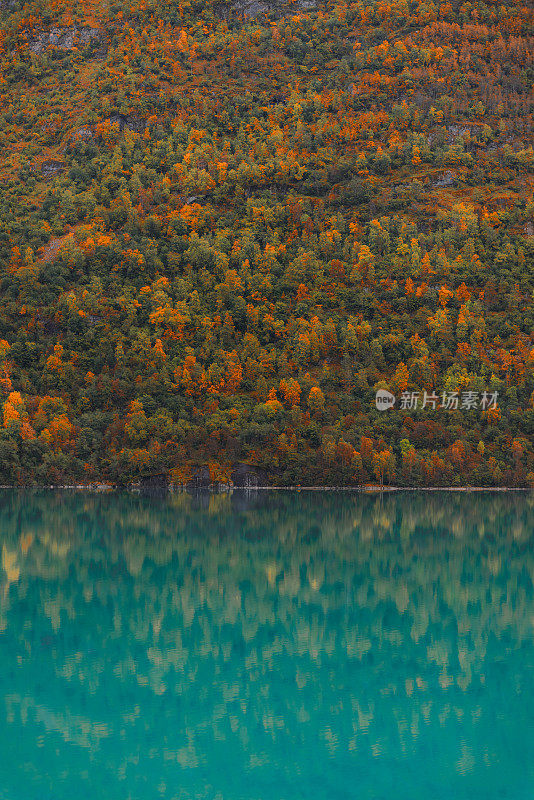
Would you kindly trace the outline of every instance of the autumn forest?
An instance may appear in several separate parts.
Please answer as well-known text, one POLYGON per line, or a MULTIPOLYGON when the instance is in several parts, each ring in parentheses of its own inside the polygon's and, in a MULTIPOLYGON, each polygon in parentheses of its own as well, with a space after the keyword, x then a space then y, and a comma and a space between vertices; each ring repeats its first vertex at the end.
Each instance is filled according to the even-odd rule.
POLYGON ((277 485, 534 486, 534 9, 528 0, 453 2, 406 0, 294 0, 290 3, 253 0, 1 0, 0 23, 0 484, 108 483, 119 486, 156 478, 178 484, 228 485, 245 479, 277 485), (379 411, 374 400, 379 389, 395 395, 394 407, 379 411), (463 402, 490 395, 492 403, 463 402))

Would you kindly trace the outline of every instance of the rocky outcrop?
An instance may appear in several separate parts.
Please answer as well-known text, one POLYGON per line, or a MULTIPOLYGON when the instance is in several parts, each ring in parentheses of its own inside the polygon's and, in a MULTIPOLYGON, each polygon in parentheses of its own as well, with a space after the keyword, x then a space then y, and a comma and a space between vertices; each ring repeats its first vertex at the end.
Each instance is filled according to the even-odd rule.
POLYGON ((236 0, 233 6, 236 11, 240 12, 250 18, 254 18, 263 14, 269 13, 274 8, 275 4, 266 2, 262 0, 236 0))
POLYGON ((232 481, 235 488, 255 488, 269 485, 268 475, 265 471, 258 467, 252 466, 245 464, 237 464, 232 471, 231 476, 232 481))
POLYGON ((148 476, 142 478, 138 481, 128 484, 127 488, 132 491, 154 495, 165 495, 169 491, 170 485, 168 476, 162 474, 158 475, 148 476))
POLYGON ((107 119, 112 124, 118 124, 120 131, 129 130, 140 133, 144 132, 146 125, 144 121, 132 115, 114 114, 107 119))
POLYGON ((211 484, 210 473, 208 467, 201 467, 192 477, 186 484, 186 488, 189 490, 196 490, 209 489, 211 484))
POLYGON ((456 173, 449 170, 443 173, 432 185, 436 188, 446 188, 451 187, 455 185, 457 176, 456 173))
POLYGON ((269 16, 280 17, 290 14, 295 14, 302 11, 314 10, 317 6, 316 0, 293 0, 293 2, 277 2, 277 0, 234 0, 230 3, 220 3, 216 8, 216 13, 221 17, 225 19, 229 19, 233 17, 244 17, 248 19, 253 19, 264 14, 269 16))
POLYGON ((72 135, 72 139, 76 141, 79 140, 90 140, 93 136, 93 132, 89 126, 84 126, 74 131, 72 135))
MULTIPOLYGON (((103 121, 114 125, 118 125, 120 131, 129 130, 139 133, 143 133, 146 127, 145 121, 133 115, 113 114, 103 121)), ((82 141, 88 141, 94 137, 95 133, 94 129, 90 126, 86 125, 72 132, 71 139, 73 142, 82 141)))
POLYGON ((59 161, 49 160, 43 162, 40 167, 41 175, 45 178, 51 178, 61 174, 65 171, 65 165, 59 161))
POLYGON ((471 126, 449 125, 447 130, 451 138, 455 140, 460 137, 464 137, 466 135, 471 133, 471 126))
POLYGON ((30 52, 37 54, 42 53, 50 47, 66 50, 70 50, 77 46, 83 46, 88 44, 93 39, 102 39, 103 33, 100 29, 89 27, 78 28, 74 27, 54 27, 47 31, 41 31, 29 39, 28 46, 30 52))
POLYGON ((170 489, 185 489, 191 492, 220 491, 228 491, 232 489, 252 489, 269 486, 271 482, 266 471, 258 467, 242 463, 237 463, 232 470, 230 481, 226 483, 212 481, 209 468, 205 466, 199 467, 185 484, 172 484, 168 476, 163 474, 144 477, 133 483, 129 484, 130 489, 145 491, 166 491, 170 489))
POLYGON ((251 466, 247 464, 239 463, 234 466, 231 473, 231 479, 230 483, 212 482, 209 470, 207 466, 200 467, 186 484, 186 489, 190 491, 209 490, 225 491, 233 488, 250 489, 267 486, 271 483, 266 472, 259 467, 251 466))

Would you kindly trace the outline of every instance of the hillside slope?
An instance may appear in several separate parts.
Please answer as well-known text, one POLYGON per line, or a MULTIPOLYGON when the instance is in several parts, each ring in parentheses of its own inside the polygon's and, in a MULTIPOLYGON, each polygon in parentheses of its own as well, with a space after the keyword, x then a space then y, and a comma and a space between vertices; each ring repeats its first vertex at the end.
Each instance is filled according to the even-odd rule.
POLYGON ((373 0, 349 3, 302 0, 293 3, 145 0, 75 3, 4 0, 0 6, 0 204, 0 379, 4 422, 0 435, 0 479, 5 482, 128 481, 162 473, 181 483, 204 467, 207 481, 227 481, 236 463, 256 464, 276 484, 357 484, 373 481, 430 485, 526 485, 534 482, 534 156, 533 152, 534 12, 527 2, 444 3, 373 0), (395 407, 379 412, 374 398, 380 388, 396 394, 395 407))

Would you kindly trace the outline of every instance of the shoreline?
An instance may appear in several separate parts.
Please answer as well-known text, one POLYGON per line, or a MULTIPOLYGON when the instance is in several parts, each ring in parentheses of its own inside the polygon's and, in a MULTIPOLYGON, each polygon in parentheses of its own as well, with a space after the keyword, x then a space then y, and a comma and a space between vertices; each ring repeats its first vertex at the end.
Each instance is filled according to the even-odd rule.
POLYGON ((84 491, 96 493, 128 492, 139 493, 184 493, 195 494, 199 493, 226 494, 236 491, 243 492, 287 491, 298 492, 310 491, 317 492, 348 492, 369 494, 403 492, 497 492, 529 492, 534 491, 534 487, 490 487, 464 486, 460 487, 382 486, 369 485, 365 486, 268 486, 218 486, 190 487, 180 484, 161 486, 144 486, 137 484, 122 487, 101 483, 93 484, 21 485, 0 485, 0 490, 35 491, 84 491))

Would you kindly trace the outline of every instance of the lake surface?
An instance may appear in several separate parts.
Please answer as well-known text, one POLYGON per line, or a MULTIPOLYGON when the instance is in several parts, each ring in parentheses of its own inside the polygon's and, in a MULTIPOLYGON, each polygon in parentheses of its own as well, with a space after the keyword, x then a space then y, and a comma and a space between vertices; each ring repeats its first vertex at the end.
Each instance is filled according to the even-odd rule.
POLYGON ((63 492, 0 492, 0 800, 191 800, 464 800, 533 799, 534 791, 534 494, 399 493, 382 496, 346 493, 236 492, 232 495, 148 497, 124 494, 97 495, 63 492))

